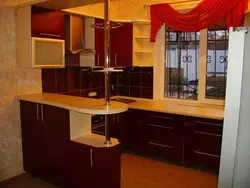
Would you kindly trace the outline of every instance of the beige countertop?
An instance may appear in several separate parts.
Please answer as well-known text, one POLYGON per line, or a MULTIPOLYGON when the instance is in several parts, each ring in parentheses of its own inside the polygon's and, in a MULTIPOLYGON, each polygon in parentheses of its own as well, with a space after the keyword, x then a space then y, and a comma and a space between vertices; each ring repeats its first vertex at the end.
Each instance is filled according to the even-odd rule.
POLYGON ((111 105, 107 106, 105 103, 104 99, 94 99, 79 97, 63 95, 58 94, 42 93, 37 93, 39 94, 35 94, 21 95, 16 97, 16 99, 21 100, 33 102, 50 105, 63 108, 82 113, 89 114, 116 114, 124 112, 128 110, 128 105, 123 103, 117 102, 111 102, 111 105))
POLYGON ((157 112, 169 113, 174 114, 191 116, 198 117, 214 119, 223 120, 224 118, 224 106, 219 105, 201 104, 196 102, 186 101, 180 101, 174 100, 176 101, 164 100, 156 100, 146 99, 118 96, 112 98, 123 98, 136 100, 136 102, 130 103, 128 104, 129 108, 136 109, 152 111, 157 112))
POLYGON ((125 112, 128 108, 144 110, 167 113, 190 116, 222 120, 224 117, 224 106, 218 105, 201 104, 196 102, 186 101, 182 101, 156 100, 146 99, 117 96, 111 98, 122 98, 133 99, 137 101, 127 105, 123 103, 112 101, 111 103, 112 105, 108 107, 104 104, 104 99, 94 99, 56 94, 42 93, 39 94, 33 94, 18 96, 15 98, 22 100, 56 106, 64 108, 78 112, 89 114, 115 114, 125 112))

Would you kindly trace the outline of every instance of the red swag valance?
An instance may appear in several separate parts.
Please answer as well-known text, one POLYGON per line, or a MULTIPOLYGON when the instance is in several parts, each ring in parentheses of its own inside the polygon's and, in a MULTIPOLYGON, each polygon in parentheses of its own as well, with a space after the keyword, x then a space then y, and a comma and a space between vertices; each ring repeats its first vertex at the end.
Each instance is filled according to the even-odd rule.
POLYGON ((158 31, 164 23, 165 23, 172 28, 179 31, 189 32, 193 32, 202 30, 214 25, 223 19, 226 18, 228 28, 232 26, 235 27, 244 25, 245 13, 247 9, 249 0, 203 0, 193 9, 187 13, 181 13, 172 8, 169 4, 163 4, 151 5, 150 9, 151 17, 151 42, 155 42, 156 36, 158 31))

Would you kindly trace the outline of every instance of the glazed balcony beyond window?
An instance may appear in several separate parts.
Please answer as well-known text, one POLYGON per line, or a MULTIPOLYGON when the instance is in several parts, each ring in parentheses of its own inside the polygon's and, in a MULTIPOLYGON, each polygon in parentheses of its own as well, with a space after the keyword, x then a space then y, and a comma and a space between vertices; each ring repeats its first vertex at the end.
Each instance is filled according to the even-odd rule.
POLYGON ((184 32, 174 31, 166 27, 165 44, 166 49, 165 54, 165 63, 164 96, 165 98, 169 98, 189 100, 198 100, 199 91, 198 87, 199 79, 199 65, 202 63, 206 63, 205 83, 205 99, 217 99, 224 100, 225 98, 227 67, 228 45, 228 31, 223 29, 213 30, 207 30, 207 38, 200 35, 200 32, 184 32), (200 40, 206 40, 207 45, 206 49, 207 57, 206 62, 200 62, 200 40))

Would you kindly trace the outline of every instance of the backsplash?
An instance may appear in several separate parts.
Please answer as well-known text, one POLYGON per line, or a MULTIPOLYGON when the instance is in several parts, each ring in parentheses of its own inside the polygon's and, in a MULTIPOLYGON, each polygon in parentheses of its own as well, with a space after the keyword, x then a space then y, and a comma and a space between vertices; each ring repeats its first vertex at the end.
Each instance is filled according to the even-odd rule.
POLYGON ((153 97, 153 67, 125 67, 127 68, 123 68, 124 72, 118 73, 112 73, 111 78, 111 86, 116 88, 117 95, 122 96, 127 96, 143 98, 147 98, 152 99, 153 97))
MULTIPOLYGON (((67 66, 63 69, 42 69, 42 86, 43 92, 64 94, 69 95, 76 96, 89 97, 89 92, 96 92, 96 96, 93 98, 103 98, 105 94, 104 73, 97 72, 93 72, 87 67, 79 67, 78 63, 73 64, 71 63, 67 63, 67 57, 66 62, 67 66)), ((153 67, 125 67, 123 72, 115 73, 111 73, 111 95, 114 96, 118 95, 121 96, 127 96, 153 99, 153 67)), ((72 55, 70 58, 74 58, 72 55)))

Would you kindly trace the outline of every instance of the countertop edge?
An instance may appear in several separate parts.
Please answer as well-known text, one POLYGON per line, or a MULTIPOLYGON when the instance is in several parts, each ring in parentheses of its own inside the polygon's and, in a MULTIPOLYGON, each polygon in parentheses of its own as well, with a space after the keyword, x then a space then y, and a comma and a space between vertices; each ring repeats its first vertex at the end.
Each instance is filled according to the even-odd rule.
POLYGON ((211 116, 196 114, 183 113, 181 114, 177 112, 168 110, 156 109, 152 109, 154 108, 150 109, 141 107, 129 106, 129 109, 143 110, 147 111, 156 112, 163 113, 167 113, 176 115, 180 115, 193 117, 204 118, 211 119, 220 120, 224 120, 224 117, 219 117, 211 116))
MULTIPOLYGON (((105 115, 118 114, 124 112, 126 112, 128 109, 128 105, 121 103, 123 107, 115 109, 107 110, 99 110, 93 109, 95 110, 81 108, 72 106, 73 105, 64 104, 56 102, 53 102, 41 99, 28 98, 21 95, 14 98, 17 100, 21 100, 25 101, 38 103, 42 104, 49 105, 53 106, 70 110, 81 113, 92 115, 105 115)), ((91 100, 93 100, 92 98, 91 100)), ((96 100, 98 100, 97 98, 96 100)))

